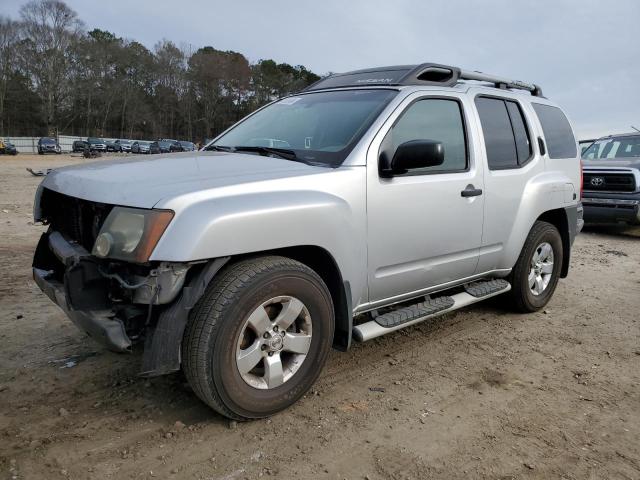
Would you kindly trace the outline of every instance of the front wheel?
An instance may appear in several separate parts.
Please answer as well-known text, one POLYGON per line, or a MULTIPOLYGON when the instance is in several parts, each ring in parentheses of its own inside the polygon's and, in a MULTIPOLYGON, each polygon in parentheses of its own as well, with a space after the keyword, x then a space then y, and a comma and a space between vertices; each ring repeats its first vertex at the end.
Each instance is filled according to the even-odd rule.
POLYGON ((239 420, 266 417, 284 409, 296 402, 311 386, 319 375, 329 353, 334 331, 334 312, 330 294, 324 282, 315 272, 300 262, 285 257, 269 256, 240 261, 228 267, 215 278, 192 313, 183 340, 183 368, 188 381, 199 398, 224 416, 239 420))
POLYGON ((517 262, 510 276, 512 287, 510 294, 515 308, 521 312, 533 312, 541 309, 549 302, 557 286, 563 261, 563 251, 561 235, 555 226, 547 222, 537 221, 531 229, 517 262))

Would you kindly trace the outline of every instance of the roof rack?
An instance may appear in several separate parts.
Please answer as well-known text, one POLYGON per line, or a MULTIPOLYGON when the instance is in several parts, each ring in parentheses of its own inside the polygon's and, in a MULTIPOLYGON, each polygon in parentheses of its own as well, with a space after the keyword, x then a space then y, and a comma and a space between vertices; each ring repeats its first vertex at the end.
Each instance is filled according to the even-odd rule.
POLYGON ((529 91, 533 96, 543 97, 541 88, 537 85, 490 75, 475 71, 466 71, 456 67, 432 63, 424 63, 419 65, 404 65, 374 68, 343 73, 334 74, 319 80, 305 89, 307 91, 333 88, 368 85, 375 86, 387 85, 392 86, 416 85, 453 86, 464 80, 473 81, 487 82, 500 89, 517 89, 529 91))

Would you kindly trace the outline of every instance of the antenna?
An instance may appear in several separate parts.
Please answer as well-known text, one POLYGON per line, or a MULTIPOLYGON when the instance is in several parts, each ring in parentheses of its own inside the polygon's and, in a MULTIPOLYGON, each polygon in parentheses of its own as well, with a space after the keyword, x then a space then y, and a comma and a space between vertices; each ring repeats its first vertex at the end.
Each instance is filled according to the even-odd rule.
POLYGON ((638 132, 640 132, 640 129, 636 128, 635 126, 631 125, 632 126, 630 127, 638 132))

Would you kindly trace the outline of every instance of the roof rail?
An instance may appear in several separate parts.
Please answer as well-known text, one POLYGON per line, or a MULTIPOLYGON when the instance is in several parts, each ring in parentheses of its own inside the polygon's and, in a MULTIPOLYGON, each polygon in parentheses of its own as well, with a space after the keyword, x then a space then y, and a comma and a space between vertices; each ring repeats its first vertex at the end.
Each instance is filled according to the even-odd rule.
POLYGON ((429 85, 451 87, 463 80, 479 81, 491 83, 495 88, 508 89, 520 89, 529 91, 532 95, 542 97, 542 91, 539 86, 516 80, 511 80, 473 71, 466 71, 456 67, 432 63, 425 63, 418 65, 405 65, 374 68, 343 73, 334 74, 319 80, 305 89, 305 91, 355 86, 374 85, 380 86, 385 85, 391 86, 406 85, 429 85))
POLYGON ((531 84, 517 80, 511 80, 475 71, 468 71, 460 70, 460 79, 465 80, 472 80, 493 83, 496 88, 507 89, 507 88, 516 89, 527 90, 534 96, 541 97, 543 96, 541 88, 535 84, 531 84))

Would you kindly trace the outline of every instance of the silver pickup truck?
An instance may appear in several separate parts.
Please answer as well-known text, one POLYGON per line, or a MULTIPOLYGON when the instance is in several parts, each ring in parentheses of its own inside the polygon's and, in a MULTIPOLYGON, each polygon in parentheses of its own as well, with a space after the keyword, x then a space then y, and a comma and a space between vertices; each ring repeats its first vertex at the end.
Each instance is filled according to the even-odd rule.
POLYGON ((580 159, 572 129, 562 110, 544 97, 536 85, 430 63, 420 65, 385 67, 328 76, 300 93, 272 102, 225 131, 199 152, 99 162, 56 169, 43 180, 35 199, 35 219, 49 225, 35 252, 32 271, 37 284, 80 328, 115 352, 129 352, 135 342, 144 345, 141 374, 149 376, 183 370, 195 393, 215 410, 233 419, 259 418, 278 412, 298 400, 319 376, 331 347, 347 350, 353 341, 365 341, 498 295, 520 312, 534 312, 548 303, 560 279, 568 274, 571 244, 582 225, 580 159))

